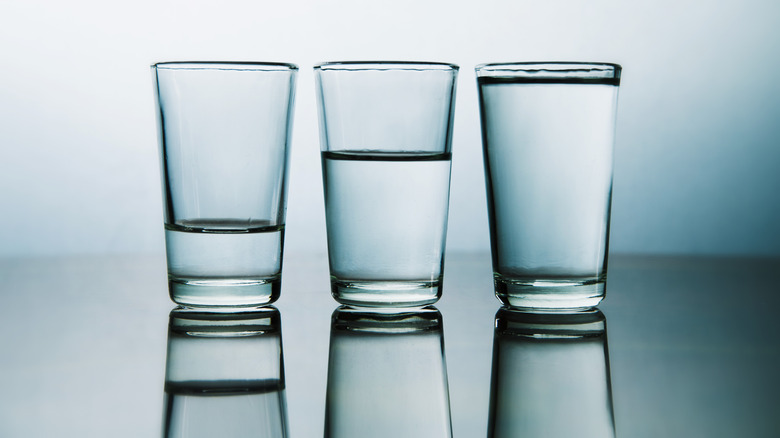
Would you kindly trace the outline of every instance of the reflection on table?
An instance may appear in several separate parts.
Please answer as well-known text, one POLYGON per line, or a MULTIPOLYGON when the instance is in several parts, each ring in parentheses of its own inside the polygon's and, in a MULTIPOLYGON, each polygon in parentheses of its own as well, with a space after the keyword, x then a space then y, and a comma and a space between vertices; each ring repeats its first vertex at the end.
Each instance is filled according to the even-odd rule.
POLYGON ((605 317, 598 309, 575 313, 526 313, 503 308, 496 313, 488 433, 488 438, 533 437, 562 438, 566 437, 595 438, 615 437, 612 403, 605 317))
POLYGON ((216 313, 178 308, 171 311, 169 323, 165 392, 164 438, 185 437, 249 437, 280 438, 288 436, 283 357, 282 352, 280 314, 275 307, 235 313, 216 313))
POLYGON ((448 386, 443 341, 442 318, 440 312, 433 307, 393 314, 374 313, 341 307, 332 314, 324 438, 398 438, 447 438, 452 437, 448 386))
MULTIPOLYGON (((617 256, 610 257, 609 294, 600 307, 609 319, 609 361, 605 356, 607 341, 559 342, 541 335, 520 337, 494 325, 499 303, 493 296, 490 254, 465 255, 448 253, 445 293, 437 305, 448 326, 442 334, 447 347, 446 367, 452 435, 463 438, 484 437, 491 423, 495 437, 530 410, 542 414, 522 420, 548 424, 550 433, 572 419, 570 406, 597 411, 592 415, 610 436, 607 375, 611 380, 616 436, 636 438, 705 436, 709 438, 779 437, 780 331, 776 310, 780 304, 777 277, 780 259, 617 256), (562 361, 545 362, 556 349, 562 361), (571 382, 574 372, 593 378, 571 382), (582 390, 582 382, 591 382, 591 389, 582 390)), ((341 337, 341 329, 331 331, 331 315, 337 305, 330 296, 327 255, 285 260, 284 292, 276 305, 284 317, 284 374, 277 336, 271 329, 236 329, 251 335, 212 339, 187 333, 209 334, 210 319, 187 317, 203 329, 174 327, 167 336, 171 304, 167 295, 165 261, 161 258, 138 256, 0 260, 4 305, 0 307, 0 370, 0 437, 145 437, 184 432, 197 436, 210 429, 204 423, 212 408, 196 413, 196 404, 216 402, 220 397, 203 395, 206 381, 227 389, 244 386, 245 392, 231 399, 239 404, 266 380, 278 402, 268 404, 270 412, 218 408, 235 429, 260 435, 262 422, 295 438, 323 436, 331 337, 341 337), (167 359, 169 395, 163 398, 167 359), (189 382, 202 386, 198 391, 184 390, 189 382), (198 345, 182 349, 177 343, 198 345)), ((431 358, 426 365, 413 355, 404 354, 418 373, 429 373, 424 382, 442 381, 444 359, 431 358)), ((375 367, 377 375, 397 373, 396 382, 413 381, 391 356, 386 361, 363 361, 361 367, 375 367)), ((332 363, 331 388, 346 390, 349 380, 332 380, 347 363, 332 363)), ((356 386, 379 410, 384 402, 383 394, 356 386)), ((351 412, 338 411, 333 393, 328 404, 329 421, 351 412)), ((447 406, 441 383, 431 399, 438 406, 447 406)), ((400 343, 392 348, 387 335, 386 350, 409 351, 412 346, 400 343)), ((447 424, 440 416, 431 416, 432 423, 447 424)), ((366 346, 364 356, 380 354, 366 346)), ((441 350, 437 340, 429 350, 441 350)), ((334 358, 347 356, 334 350, 334 358)), ((414 406, 415 397, 403 401, 414 406)))

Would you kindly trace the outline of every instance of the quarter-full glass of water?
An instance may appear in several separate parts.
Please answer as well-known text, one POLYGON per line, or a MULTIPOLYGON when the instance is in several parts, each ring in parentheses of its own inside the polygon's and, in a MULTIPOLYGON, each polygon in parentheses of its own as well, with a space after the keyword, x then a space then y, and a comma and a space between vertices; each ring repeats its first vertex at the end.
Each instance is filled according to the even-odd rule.
POLYGON ((317 65, 315 71, 318 93, 323 174, 332 293, 336 300, 344 304, 372 307, 414 307, 433 303, 441 297, 445 241, 447 226, 451 161, 451 139, 455 93, 458 67, 453 64, 396 62, 337 62, 317 65))
POLYGON ((152 65, 156 95, 163 182, 166 244, 170 295, 174 302, 188 306, 253 306, 271 303, 279 297, 280 288, 286 205, 287 170, 296 68, 293 64, 207 62, 171 62, 152 65))
POLYGON ((479 90, 494 277, 496 295, 504 303, 515 307, 536 309, 587 308, 597 305, 605 295, 612 182, 613 151, 617 97, 622 67, 613 64, 562 63, 516 63, 512 64, 487 64, 476 67, 479 90))

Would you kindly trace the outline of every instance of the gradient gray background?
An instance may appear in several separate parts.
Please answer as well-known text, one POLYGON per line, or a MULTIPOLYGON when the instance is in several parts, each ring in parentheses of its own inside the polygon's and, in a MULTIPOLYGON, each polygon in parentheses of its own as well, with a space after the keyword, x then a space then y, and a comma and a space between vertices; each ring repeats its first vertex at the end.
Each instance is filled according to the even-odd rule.
POLYGON ((617 62, 624 66, 618 113, 611 251, 624 253, 733 254, 780 255, 780 88, 776 75, 780 68, 780 2, 765 0, 619 2, 615 1, 419 1, 370 2, 358 0, 313 1, 139 1, 133 2, 4 0, 0 5, 0 227, 0 256, 24 256, 163 252, 162 206, 150 63, 173 60, 238 60, 294 62, 300 66, 292 146, 286 257, 326 250, 318 138, 312 67, 316 62, 338 60, 422 60, 452 62, 461 65, 454 131, 452 183, 448 251, 487 251, 489 243, 474 66, 482 62, 555 60, 617 62))

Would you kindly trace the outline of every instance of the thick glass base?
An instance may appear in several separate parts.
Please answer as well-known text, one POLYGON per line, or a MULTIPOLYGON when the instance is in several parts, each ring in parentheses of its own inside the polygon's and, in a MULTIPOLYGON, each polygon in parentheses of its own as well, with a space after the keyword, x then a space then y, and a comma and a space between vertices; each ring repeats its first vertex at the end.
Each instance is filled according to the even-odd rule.
POLYGON ((497 273, 494 276, 495 295, 501 302, 513 308, 532 310, 547 310, 551 311, 588 309, 596 306, 603 300, 606 290, 606 277, 585 280, 579 279, 566 280, 561 278, 549 279, 512 279, 497 273))
POLYGON ((169 290, 171 299, 178 304, 189 307, 227 308, 234 307, 256 307, 271 304, 279 298, 281 287, 281 280, 279 276, 268 278, 234 279, 183 279, 169 276, 169 290))
POLYGON ((392 309, 421 307, 435 303, 441 297, 442 289, 442 283, 441 279, 434 281, 381 281, 347 280, 331 277, 332 295, 339 303, 355 307, 368 307, 376 310, 385 309, 392 311, 392 309))

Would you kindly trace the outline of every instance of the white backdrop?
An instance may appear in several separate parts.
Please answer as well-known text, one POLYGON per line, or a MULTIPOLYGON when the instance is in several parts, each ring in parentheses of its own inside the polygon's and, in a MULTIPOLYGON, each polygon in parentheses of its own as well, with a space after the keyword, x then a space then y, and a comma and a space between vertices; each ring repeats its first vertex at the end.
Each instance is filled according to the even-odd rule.
POLYGON ((293 62, 299 65, 287 226, 286 254, 326 250, 318 139, 312 67, 317 62, 339 60, 422 60, 451 62, 461 65, 453 143, 453 166, 448 251, 484 251, 489 247, 474 66, 482 62, 559 60, 618 62, 624 67, 619 103, 611 250, 619 252, 652 253, 780 254, 780 87, 775 73, 780 70, 780 1, 760 0, 619 2, 615 1, 402 0, 382 2, 354 0, 312 1, 177 1, 1 0, 0 17, 0 256, 106 253, 150 253, 163 251, 162 207, 150 64, 170 60, 240 60, 293 62))

